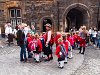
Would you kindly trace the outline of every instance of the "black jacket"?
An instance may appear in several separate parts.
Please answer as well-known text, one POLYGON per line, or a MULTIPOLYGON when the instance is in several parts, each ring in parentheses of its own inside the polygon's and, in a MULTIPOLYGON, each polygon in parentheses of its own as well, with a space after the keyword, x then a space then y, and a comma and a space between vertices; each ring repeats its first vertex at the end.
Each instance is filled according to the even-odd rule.
POLYGON ((24 32, 21 31, 23 30, 18 30, 17 33, 18 45, 20 46, 24 44, 25 42, 25 36, 24 32))

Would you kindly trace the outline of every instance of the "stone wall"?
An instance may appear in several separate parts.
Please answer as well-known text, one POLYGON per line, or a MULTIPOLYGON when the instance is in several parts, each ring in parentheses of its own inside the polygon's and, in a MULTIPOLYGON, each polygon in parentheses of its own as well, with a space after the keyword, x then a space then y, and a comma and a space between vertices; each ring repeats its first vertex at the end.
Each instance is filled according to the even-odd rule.
MULTIPOLYGON (((32 1, 24 0, 19 0, 21 1, 17 0, 19 1, 16 0, 15 3, 16 3, 15 6, 13 6, 13 3, 11 7, 14 7, 17 6, 18 2, 17 4, 16 1, 19 2, 18 8, 19 6, 22 10, 22 20, 30 25, 32 21, 33 22, 36 22, 34 23, 38 26, 36 26, 40 32, 42 29, 42 22, 44 18, 50 18, 53 22, 53 30, 56 31, 58 30, 58 27, 60 31, 64 30, 65 24, 64 26, 65 22, 65 18, 67 14, 71 9, 80 6, 78 7, 83 8, 80 10, 84 10, 83 9, 87 12, 88 12, 89 16, 89 26, 87 27, 92 27, 90 26, 95 25, 96 27, 97 23, 97 10, 98 0, 30 0, 32 1), (59 28, 58 26, 59 24, 59 28)), ((3 26, 4 22, 7 22, 9 19, 8 12, 4 10, 7 10, 5 3, 6 3, 8 2, 3 0, 1 1, 0 2, 0 14, 3 14, 1 15, 0 16, 0 26, 3 26)), ((10 2, 10 0, 7 1, 10 2)), ((100 18, 99 19, 100 21, 100 18)))

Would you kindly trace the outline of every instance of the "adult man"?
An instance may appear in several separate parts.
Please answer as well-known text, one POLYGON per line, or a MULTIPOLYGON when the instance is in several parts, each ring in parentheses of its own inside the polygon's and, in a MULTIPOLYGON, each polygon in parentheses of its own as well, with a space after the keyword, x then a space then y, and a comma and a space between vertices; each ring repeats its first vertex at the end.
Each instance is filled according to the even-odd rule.
POLYGON ((51 45, 52 36, 51 25, 49 24, 44 25, 46 26, 46 31, 47 29, 45 39, 45 47, 44 54, 47 55, 46 61, 52 60, 53 59, 52 52, 52 43, 51 45))
POLYGON ((23 29, 25 28, 21 25, 20 24, 19 29, 17 32, 18 45, 19 45, 21 49, 20 52, 20 61, 25 61, 26 62, 27 61, 26 52, 26 48, 25 35, 24 30, 23 29), (24 59, 23 57, 24 55, 24 59))

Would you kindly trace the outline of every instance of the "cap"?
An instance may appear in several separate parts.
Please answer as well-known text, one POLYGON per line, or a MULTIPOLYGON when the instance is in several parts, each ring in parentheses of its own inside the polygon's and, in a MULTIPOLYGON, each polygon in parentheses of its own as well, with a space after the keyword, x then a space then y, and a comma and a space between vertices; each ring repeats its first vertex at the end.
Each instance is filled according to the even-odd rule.
POLYGON ((48 23, 44 26, 50 27, 51 29, 51 24, 48 23))

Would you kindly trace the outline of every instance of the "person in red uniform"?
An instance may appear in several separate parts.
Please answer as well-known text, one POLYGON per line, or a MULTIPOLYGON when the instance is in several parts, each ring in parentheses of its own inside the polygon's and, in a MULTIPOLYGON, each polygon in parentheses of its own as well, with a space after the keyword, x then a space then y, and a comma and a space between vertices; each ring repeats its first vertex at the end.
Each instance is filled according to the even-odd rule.
POLYGON ((70 43, 69 52, 68 51, 68 56, 71 60, 73 58, 72 49, 72 48, 74 44, 74 40, 70 33, 67 33, 67 39, 70 43))
POLYGON ((79 31, 76 31, 75 36, 74 34, 75 42, 75 47, 79 49, 79 39, 80 35, 79 37, 79 31))
POLYGON ((45 60, 45 61, 49 61, 53 59, 52 52, 52 45, 51 40, 53 40, 52 37, 52 29, 51 24, 46 23, 48 24, 45 25, 46 27, 47 32, 46 30, 45 40, 45 44, 44 55, 47 55, 46 59, 45 60))
POLYGON ((86 26, 83 26, 80 32, 80 36, 79 41, 80 45, 80 49, 79 53, 83 54, 84 54, 85 50, 86 44, 87 33, 86 26), (82 49, 83 47, 83 52, 81 53, 82 49))
POLYGON ((59 38, 58 40, 58 44, 56 48, 56 53, 55 54, 57 55, 58 59, 58 65, 59 63, 58 67, 62 69, 63 67, 64 69, 64 65, 66 54, 66 49, 62 39, 63 38, 59 38))
POLYGON ((34 50, 36 62, 39 63, 40 61, 40 57, 39 59, 40 56, 39 55, 42 51, 42 44, 40 38, 39 40, 39 36, 36 32, 35 36, 36 46, 35 44, 36 50, 35 52, 34 50))
POLYGON ((69 46, 69 42, 66 38, 66 35, 61 36, 63 37, 63 42, 65 46, 66 50, 66 55, 64 64, 65 63, 67 63, 68 53, 69 46))
POLYGON ((27 40, 26 45, 28 54, 28 58, 32 58, 31 50, 30 50, 28 46, 29 44, 32 40, 32 36, 29 32, 27 35, 27 40))
POLYGON ((60 32, 56 32, 55 41, 56 47, 58 44, 58 39, 62 37, 61 33, 60 32))

